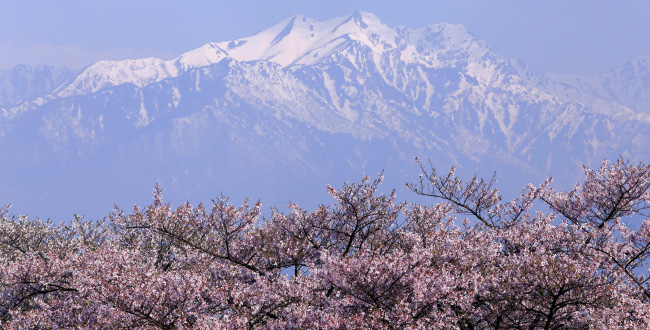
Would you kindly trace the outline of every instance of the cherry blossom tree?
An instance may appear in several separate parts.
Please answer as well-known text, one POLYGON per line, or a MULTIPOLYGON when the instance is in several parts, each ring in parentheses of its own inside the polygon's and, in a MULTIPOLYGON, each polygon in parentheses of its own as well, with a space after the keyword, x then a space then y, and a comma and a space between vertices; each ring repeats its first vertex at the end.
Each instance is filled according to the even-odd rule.
POLYGON ((11 215, 8 208, 0 209, 0 324, 7 329, 293 329, 641 329, 650 327, 650 284, 646 262, 650 253, 650 220, 642 220, 650 206, 650 166, 619 160, 614 163, 605 161, 597 171, 585 167, 585 180, 567 192, 554 190, 550 179, 538 186, 527 185, 517 199, 503 202, 495 179, 462 181, 453 169, 440 176, 430 164, 417 161, 422 171, 419 181, 406 186, 417 194, 430 197, 430 205, 398 202, 394 191, 387 194, 377 192, 384 177, 344 185, 339 189, 327 186, 333 202, 310 211, 292 203, 286 213, 273 208, 269 218, 261 216, 261 204, 246 200, 238 207, 222 196, 209 206, 186 203, 176 208, 163 201, 161 189, 155 187, 152 205, 127 212, 117 207, 105 221, 95 222, 77 218, 68 226, 11 215))

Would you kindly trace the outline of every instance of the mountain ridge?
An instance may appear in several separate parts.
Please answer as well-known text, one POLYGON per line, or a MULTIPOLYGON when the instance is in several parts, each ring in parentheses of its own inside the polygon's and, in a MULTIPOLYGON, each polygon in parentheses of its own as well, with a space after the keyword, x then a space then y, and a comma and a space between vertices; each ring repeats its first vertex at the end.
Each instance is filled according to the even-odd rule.
MULTIPOLYGON (((166 61, 155 58, 96 62, 50 92, 3 108, 0 118, 0 154, 6 159, 5 170, 23 173, 4 183, 16 186, 30 176, 24 168, 41 168, 55 163, 52 178, 66 173, 72 183, 56 183, 73 192, 78 184, 92 197, 91 176, 102 172, 112 179, 94 194, 112 195, 126 185, 152 186, 157 181, 170 188, 173 196, 203 196, 217 185, 226 191, 240 191, 242 181, 255 193, 269 191, 272 204, 285 203, 289 193, 316 186, 341 182, 385 169, 399 181, 413 178, 412 157, 433 157, 435 166, 445 167, 453 164, 482 175, 499 168, 509 175, 535 181, 554 173, 568 181, 584 164, 593 165, 605 158, 622 156, 640 160, 650 156, 646 142, 650 137, 648 115, 604 96, 583 91, 578 87, 536 72, 522 62, 496 54, 487 43, 468 33, 462 25, 436 24, 417 29, 388 28, 375 15, 361 12, 321 22, 297 14, 251 37, 207 44, 166 61), (85 167, 79 174, 69 173, 68 166, 85 167)), ((644 75, 626 75, 632 78, 643 80, 644 75)), ((0 201, 13 196, 0 194, 0 201)))
POLYGON ((76 72, 64 67, 57 67, 46 65, 29 66, 24 64, 20 64, 0 74, 0 106, 10 106, 17 103, 38 97, 47 95, 60 86, 65 84, 71 80, 76 72))
MULTIPOLYGON (((189 69, 213 64, 227 58, 243 61, 265 60, 277 63, 285 67, 311 65, 326 57, 322 53, 331 54, 348 41, 357 41, 370 47, 377 53, 383 51, 380 47, 396 48, 397 31, 386 26, 372 13, 358 12, 349 16, 320 22, 303 15, 295 15, 280 22, 275 25, 252 36, 229 41, 207 43, 198 48, 184 53, 173 59, 167 61, 156 58, 114 61, 100 61, 84 69, 73 83, 56 93, 61 97, 96 91, 102 88, 127 83, 132 83, 140 87, 168 78, 175 77, 189 69)), ((426 33, 440 33, 449 40, 470 37, 463 26, 456 26, 446 23, 441 23, 414 30, 405 30, 421 36, 426 33)), ((436 59, 427 59, 427 64, 436 66, 436 59)))

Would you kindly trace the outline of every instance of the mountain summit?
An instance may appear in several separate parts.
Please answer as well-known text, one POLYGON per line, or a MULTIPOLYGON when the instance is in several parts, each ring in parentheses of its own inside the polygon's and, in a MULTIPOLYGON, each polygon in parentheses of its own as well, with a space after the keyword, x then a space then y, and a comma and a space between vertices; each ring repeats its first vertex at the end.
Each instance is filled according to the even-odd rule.
POLYGON ((168 61, 154 58, 116 61, 100 61, 83 70, 74 82, 58 92, 58 96, 62 97, 97 91, 103 88, 128 83, 141 87, 169 78, 175 77, 189 70, 214 64, 226 59, 241 61, 267 61, 291 68, 313 65, 353 45, 367 47, 377 58, 387 51, 399 51, 405 63, 420 64, 430 66, 445 65, 435 57, 443 51, 453 49, 460 50, 465 49, 469 54, 486 53, 481 49, 487 45, 481 43, 467 32, 462 25, 438 24, 415 30, 400 28, 393 29, 385 25, 373 14, 360 11, 349 16, 320 22, 302 15, 295 15, 253 36, 236 40, 208 43, 168 61))
MULTIPOLYGON (((558 173, 568 182, 580 171, 579 164, 597 165, 603 158, 629 157, 641 160, 650 156, 650 119, 643 105, 650 95, 647 83, 648 61, 641 58, 605 77, 556 77, 535 72, 523 63, 495 53, 486 42, 468 33, 462 25, 436 24, 417 29, 385 26, 374 14, 358 12, 348 16, 320 22, 297 14, 255 35, 237 40, 208 43, 168 61, 154 58, 98 62, 68 78, 57 78, 40 92, 2 99, 0 122, 0 153, 3 172, 15 174, 1 182, 6 187, 0 199, 46 212, 58 208, 97 215, 108 213, 113 201, 131 201, 158 182, 176 199, 208 200, 220 191, 238 196, 249 195, 282 205, 295 196, 310 196, 327 184, 335 184, 384 170, 400 186, 418 172, 411 163, 412 157, 431 158, 436 166, 458 165, 469 172, 500 172, 527 180, 540 180, 551 173, 558 173), (86 212, 83 208, 105 199, 107 206, 86 212), (68 196, 76 202, 59 201, 56 196, 68 196)), ((20 90, 8 80, 3 80, 4 91, 20 90)), ((38 80, 26 80, 35 87, 38 80)))

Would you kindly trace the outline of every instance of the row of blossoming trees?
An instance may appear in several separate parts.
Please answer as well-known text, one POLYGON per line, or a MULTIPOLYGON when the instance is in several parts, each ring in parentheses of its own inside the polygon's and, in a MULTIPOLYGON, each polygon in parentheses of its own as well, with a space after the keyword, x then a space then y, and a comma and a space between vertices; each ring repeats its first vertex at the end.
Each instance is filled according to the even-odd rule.
POLYGON ((398 203, 394 194, 382 195, 375 192, 382 179, 328 189, 335 203, 307 212, 294 203, 287 214, 275 210, 269 218, 260 217, 260 204, 235 206, 222 197, 209 206, 184 204, 175 209, 163 202, 159 188, 155 190, 153 205, 127 213, 118 209, 103 223, 76 220, 66 227, 10 215, 6 208, 0 216, 0 322, 3 329, 267 329, 650 329, 650 288, 645 264, 650 252, 650 220, 638 220, 650 206, 650 166, 621 161, 604 164, 598 171, 586 169, 585 181, 567 193, 554 190, 548 181, 537 187, 528 184, 517 199, 503 203, 492 181, 473 179, 463 183, 453 172, 439 176, 429 164, 420 164, 423 172, 419 182, 407 186, 420 195, 431 196, 432 206, 398 203))

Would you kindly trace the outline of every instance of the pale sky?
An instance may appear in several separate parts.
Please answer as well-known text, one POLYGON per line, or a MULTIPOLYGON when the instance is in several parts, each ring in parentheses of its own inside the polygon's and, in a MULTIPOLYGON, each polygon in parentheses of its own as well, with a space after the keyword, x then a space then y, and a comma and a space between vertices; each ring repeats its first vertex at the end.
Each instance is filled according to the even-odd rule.
POLYGON ((605 73, 639 55, 650 55, 650 0, 460 0, 403 0, 399 1, 367 0, 356 1, 344 0, 315 1, 311 0, 185 0, 181 1, 147 0, 14 0, 0 0, 0 70, 5 70, 17 64, 48 64, 79 69, 98 60, 150 57, 170 58, 208 42, 230 40, 252 35, 294 14, 303 14, 319 21, 349 15, 358 10, 375 13, 384 23, 392 27, 400 25, 415 28, 442 22, 462 24, 473 34, 487 41, 499 54, 521 59, 538 71, 576 74, 605 73))

